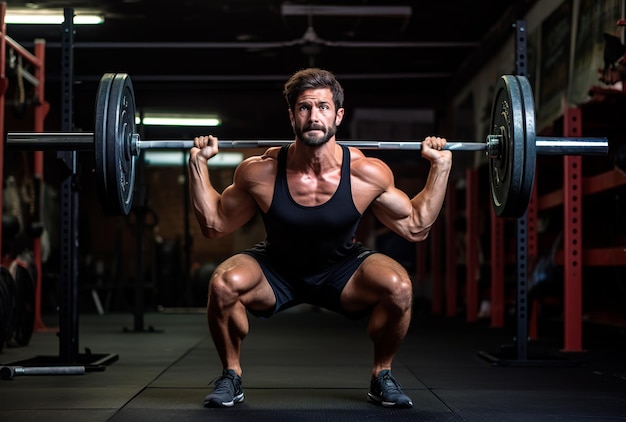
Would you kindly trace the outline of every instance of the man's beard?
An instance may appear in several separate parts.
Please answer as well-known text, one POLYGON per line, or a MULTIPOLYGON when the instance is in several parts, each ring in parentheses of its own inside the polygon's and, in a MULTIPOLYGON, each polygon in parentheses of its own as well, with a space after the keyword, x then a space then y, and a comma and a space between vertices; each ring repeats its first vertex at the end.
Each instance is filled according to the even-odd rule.
POLYGON ((333 125, 327 128, 319 126, 310 126, 303 128, 293 128, 296 135, 305 145, 310 146, 317 146, 322 145, 328 142, 336 133, 336 127, 337 126, 333 125), (314 135, 310 130, 318 130, 323 132, 322 136, 314 135))

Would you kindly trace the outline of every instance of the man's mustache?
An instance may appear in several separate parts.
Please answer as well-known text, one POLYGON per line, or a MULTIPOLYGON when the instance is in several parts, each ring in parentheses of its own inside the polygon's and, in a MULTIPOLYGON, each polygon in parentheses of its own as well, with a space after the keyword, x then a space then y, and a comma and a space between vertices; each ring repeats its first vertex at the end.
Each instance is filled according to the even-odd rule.
POLYGON ((325 128, 324 126, 314 125, 309 125, 304 128, 304 131, 320 130, 321 131, 326 132, 325 128))

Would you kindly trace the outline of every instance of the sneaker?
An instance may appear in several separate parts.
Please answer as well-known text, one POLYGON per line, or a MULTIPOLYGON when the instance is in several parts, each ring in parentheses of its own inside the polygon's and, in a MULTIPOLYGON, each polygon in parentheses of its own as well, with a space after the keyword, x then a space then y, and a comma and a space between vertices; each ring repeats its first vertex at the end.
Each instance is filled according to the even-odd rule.
POLYGON ((369 401, 387 407, 400 407, 407 408, 413 406, 412 400, 402 392, 401 386, 392 375, 390 370, 384 370, 379 373, 377 377, 372 379, 368 396, 369 401))
POLYGON ((241 378, 231 369, 223 370, 223 374, 214 381, 215 386, 213 392, 205 397, 204 402, 204 407, 232 407, 236 403, 241 403, 244 399, 244 394, 241 385, 241 378))

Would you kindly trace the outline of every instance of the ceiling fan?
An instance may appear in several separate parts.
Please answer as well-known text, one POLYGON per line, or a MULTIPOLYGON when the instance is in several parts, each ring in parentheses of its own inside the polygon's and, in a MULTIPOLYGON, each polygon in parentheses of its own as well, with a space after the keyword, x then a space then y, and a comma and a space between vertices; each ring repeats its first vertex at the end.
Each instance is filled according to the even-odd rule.
MULTIPOLYGON (((309 13, 307 28, 301 37, 289 41, 275 42, 238 42, 228 43, 223 47, 228 48, 240 48, 267 49, 300 46, 301 52, 309 57, 310 65, 313 65, 314 57, 320 53, 323 47, 342 48, 379 48, 383 49, 387 48, 430 48, 475 47, 480 43, 472 42, 447 42, 437 41, 431 42, 393 41, 389 42, 365 41, 333 41, 322 38, 318 35, 313 25, 313 16, 309 13)), ((222 48, 216 45, 215 48, 222 48)), ((223 43, 217 43, 221 46, 223 43)))
POLYGON ((395 49, 400 48, 470 48, 478 46, 478 42, 455 41, 333 41, 322 38, 318 35, 313 25, 313 16, 400 16, 405 18, 411 14, 410 8, 398 6, 366 6, 361 8, 340 6, 303 6, 284 4, 281 10, 281 15, 307 15, 307 27, 301 37, 292 40, 282 41, 235 41, 213 42, 113 42, 75 42, 75 48, 153 48, 164 49, 237 49, 264 50, 294 47, 300 47, 302 53, 312 58, 321 52, 324 47, 335 48, 395 49))
POLYGON ((319 37, 313 25, 313 16, 309 14, 307 28, 301 37, 290 41, 278 42, 259 42, 227 43, 234 48, 240 47, 244 48, 255 47, 263 48, 284 47, 311 44, 330 47, 355 48, 419 48, 474 47, 480 44, 476 42, 454 41, 392 41, 388 42, 366 41, 333 41, 324 39, 319 37))

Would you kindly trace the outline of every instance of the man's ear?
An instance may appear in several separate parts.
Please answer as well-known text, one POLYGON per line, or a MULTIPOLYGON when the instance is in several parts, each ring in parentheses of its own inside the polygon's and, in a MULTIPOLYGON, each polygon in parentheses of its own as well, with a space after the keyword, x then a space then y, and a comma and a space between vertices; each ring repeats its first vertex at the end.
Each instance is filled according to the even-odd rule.
POLYGON ((335 121, 336 126, 338 126, 340 125, 344 115, 345 109, 343 108, 339 108, 337 111, 335 121))
POLYGON ((295 126, 295 122, 293 113, 291 109, 288 109, 288 112, 291 125, 293 127, 295 126))

